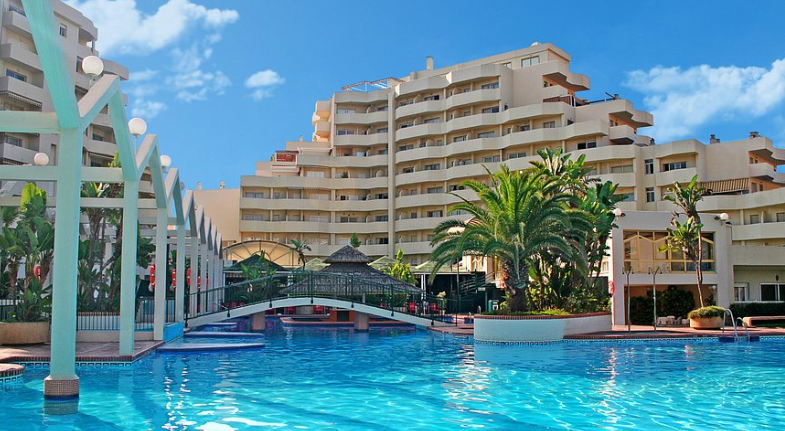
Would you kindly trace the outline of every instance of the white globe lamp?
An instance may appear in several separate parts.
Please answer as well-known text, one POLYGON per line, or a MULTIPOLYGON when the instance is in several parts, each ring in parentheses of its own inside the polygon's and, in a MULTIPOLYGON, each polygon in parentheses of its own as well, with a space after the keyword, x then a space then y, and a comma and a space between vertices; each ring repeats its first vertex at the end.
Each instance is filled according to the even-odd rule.
POLYGON ((172 163, 171 157, 167 155, 162 155, 160 158, 160 163, 163 169, 168 169, 171 165, 171 161, 172 163))
POLYGON ((618 208, 614 208, 612 212, 617 217, 622 217, 625 215, 622 209, 617 207, 618 208))
POLYGON ((48 165, 50 160, 48 155, 40 152, 35 154, 33 161, 36 166, 46 166, 48 165))
POLYGON ((84 72, 88 75, 95 77, 99 76, 103 73, 104 69, 104 65, 102 61, 99 57, 95 56, 87 56, 82 61, 82 68, 84 72))
POLYGON ((145 134, 147 130, 147 124, 143 119, 139 118, 132 118, 128 123, 129 132, 134 136, 138 137, 145 134))

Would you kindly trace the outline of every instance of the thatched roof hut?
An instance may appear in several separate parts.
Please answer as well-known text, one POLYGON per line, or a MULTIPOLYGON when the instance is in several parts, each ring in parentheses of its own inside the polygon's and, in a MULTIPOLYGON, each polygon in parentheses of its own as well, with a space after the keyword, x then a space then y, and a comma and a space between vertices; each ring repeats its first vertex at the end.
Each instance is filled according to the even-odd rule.
POLYGON ((330 265, 314 273, 310 279, 300 281, 282 290, 282 294, 311 292, 311 287, 314 293, 327 293, 331 294, 346 293, 348 289, 356 293, 369 293, 393 290, 400 293, 422 293, 421 289, 408 283, 401 281, 368 265, 373 260, 361 252, 348 245, 340 249, 323 261, 330 265))

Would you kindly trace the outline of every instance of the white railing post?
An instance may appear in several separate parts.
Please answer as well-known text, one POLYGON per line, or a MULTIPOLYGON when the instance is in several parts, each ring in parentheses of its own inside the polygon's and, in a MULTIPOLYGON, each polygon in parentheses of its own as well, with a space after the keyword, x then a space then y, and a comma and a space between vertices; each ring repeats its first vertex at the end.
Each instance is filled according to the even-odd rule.
POLYGON ((136 308, 137 265, 138 219, 138 202, 139 180, 125 181, 123 204, 123 225, 122 230, 120 308, 120 320, 119 351, 121 355, 133 355, 134 351, 135 318, 136 308))
POLYGON ((185 223, 177 225, 177 233, 176 246, 177 250, 176 265, 175 290, 175 322, 182 322, 184 315, 184 305, 185 263, 185 256, 186 252, 185 239, 186 234, 185 223))
POLYGON ((157 214, 156 237, 156 254, 155 259, 156 281, 154 291, 154 310, 153 339, 157 341, 163 340, 164 336, 164 330, 166 319, 166 292, 167 270, 167 245, 169 214, 167 208, 157 208, 157 214))

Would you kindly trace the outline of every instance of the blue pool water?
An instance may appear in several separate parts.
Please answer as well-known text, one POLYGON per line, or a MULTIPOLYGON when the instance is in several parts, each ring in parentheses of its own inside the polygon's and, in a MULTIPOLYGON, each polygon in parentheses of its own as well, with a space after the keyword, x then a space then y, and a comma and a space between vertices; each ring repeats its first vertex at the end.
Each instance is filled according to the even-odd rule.
POLYGON ((265 334, 265 349, 219 353, 162 354, 146 358, 130 367, 80 367, 82 394, 77 415, 48 416, 42 410, 42 381, 47 369, 28 369, 24 382, 0 389, 0 430, 73 429, 96 430, 137 430, 154 429, 220 431, 270 429, 351 430, 454 430, 458 428, 528 430, 570 429, 575 430, 613 429, 628 430, 681 429, 720 430, 785 429, 785 340, 768 340, 757 343, 721 344, 717 342, 573 343, 531 346, 475 345, 469 340, 425 332, 389 329, 360 333, 338 329, 276 329, 265 334))

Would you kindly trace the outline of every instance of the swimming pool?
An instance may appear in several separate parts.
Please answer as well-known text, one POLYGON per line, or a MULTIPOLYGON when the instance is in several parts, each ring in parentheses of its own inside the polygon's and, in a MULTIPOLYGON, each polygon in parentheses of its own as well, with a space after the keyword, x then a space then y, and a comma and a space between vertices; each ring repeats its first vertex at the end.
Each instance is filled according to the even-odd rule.
POLYGON ((327 430, 422 430, 470 428, 497 429, 700 429, 751 430, 769 426, 779 430, 785 427, 785 340, 724 344, 718 342, 572 343, 526 346, 475 345, 469 340, 422 331, 374 330, 365 334, 340 329, 276 330, 266 333, 264 349, 226 353, 154 355, 127 367, 79 367, 82 394, 77 415, 47 416, 42 413, 42 381, 47 369, 29 368, 23 383, 1 389, 2 430, 29 430, 49 426, 62 426, 54 429, 131 430, 156 429, 221 431, 269 428, 327 430))

